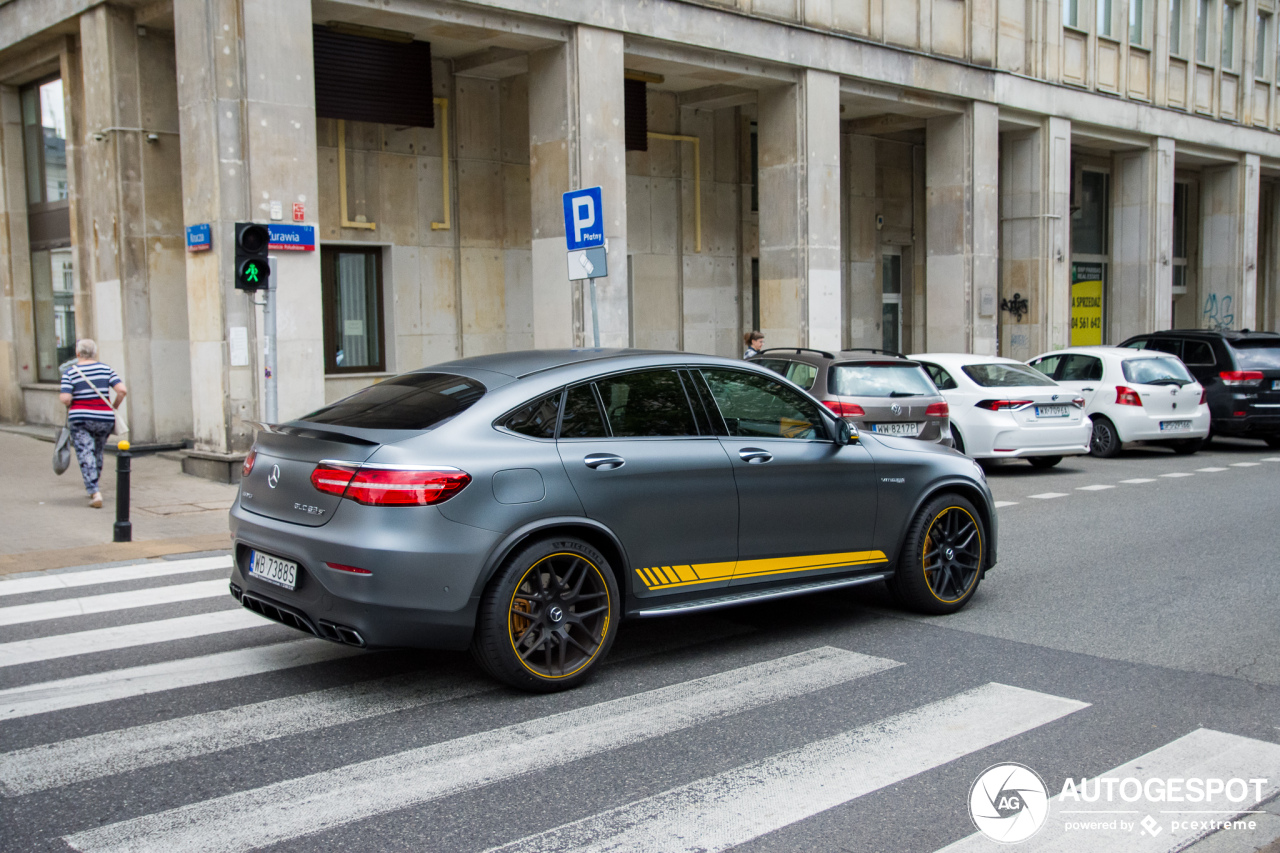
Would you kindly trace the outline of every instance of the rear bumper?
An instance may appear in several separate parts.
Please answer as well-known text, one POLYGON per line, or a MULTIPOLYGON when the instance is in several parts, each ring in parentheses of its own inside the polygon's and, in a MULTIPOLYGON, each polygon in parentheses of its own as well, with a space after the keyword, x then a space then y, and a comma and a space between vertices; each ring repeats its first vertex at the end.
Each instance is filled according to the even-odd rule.
POLYGON ((370 647, 467 648, 473 632, 478 601, 473 595, 489 554, 497 543, 497 533, 451 522, 432 507, 393 508, 396 518, 370 510, 388 510, 344 502, 325 526, 312 528, 281 522, 243 510, 238 501, 231 511, 231 528, 235 546, 231 583, 241 590, 240 603, 269 618, 331 640, 370 647), (249 575, 249 552, 255 549, 299 564, 296 589, 284 589, 249 575), (328 567, 327 562, 365 568, 372 574, 357 574, 328 567))
POLYGON ((996 434, 988 452, 981 454, 982 458, 1022 458, 1040 456, 1063 456, 1088 454, 1092 431, 1091 423, 1086 417, 1081 424, 1059 427, 1036 426, 1005 430, 996 434))
POLYGON ((1211 421, 1214 434, 1263 438, 1273 436, 1280 435, 1280 412, 1275 415, 1254 415, 1238 418, 1231 417, 1225 418, 1215 418, 1211 421))
POLYGON ((1196 413, 1183 416, 1171 414, 1157 416, 1140 411, 1126 414, 1114 413, 1112 419, 1122 442, 1147 441, 1162 441, 1204 438, 1209 434, 1211 418, 1207 407, 1201 405, 1196 413), (1189 430, 1173 432, 1161 431, 1160 422, 1190 420, 1192 425, 1189 430))

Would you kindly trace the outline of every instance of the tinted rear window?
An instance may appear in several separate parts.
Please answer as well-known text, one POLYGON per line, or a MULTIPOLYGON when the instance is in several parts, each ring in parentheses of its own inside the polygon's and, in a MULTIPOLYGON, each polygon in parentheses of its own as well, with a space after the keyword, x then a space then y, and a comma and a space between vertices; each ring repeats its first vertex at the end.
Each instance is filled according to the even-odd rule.
POLYGON ((962 367, 963 372, 978 385, 985 387, 1055 386, 1057 383, 1032 368, 1018 364, 991 363, 968 365, 962 367))
POLYGON ((1192 378, 1186 368, 1177 358, 1165 357, 1127 359, 1122 362, 1122 369, 1126 380, 1135 384, 1182 384, 1192 382, 1192 378))
POLYGON ((910 364, 853 364, 835 366, 832 371, 833 377, 831 392, 839 396, 886 397, 896 397, 934 395, 938 393, 934 385, 921 367, 910 364))
POLYGON ((1238 369, 1268 370, 1273 369, 1280 369, 1280 342, 1266 341, 1234 341, 1231 345, 1236 355, 1238 369))
POLYGON ((436 426, 466 410, 486 394, 486 387, 478 381, 458 375, 437 373, 413 373, 403 375, 366 388, 349 397, 314 412, 300 419, 313 423, 368 429, 425 430, 436 426))

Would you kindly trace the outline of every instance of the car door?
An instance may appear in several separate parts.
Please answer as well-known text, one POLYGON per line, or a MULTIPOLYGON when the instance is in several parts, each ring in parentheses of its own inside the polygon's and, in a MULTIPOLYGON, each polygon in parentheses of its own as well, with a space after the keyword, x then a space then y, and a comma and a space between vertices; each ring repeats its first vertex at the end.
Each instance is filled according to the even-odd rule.
POLYGON ((643 598, 728 586, 737 554, 738 495, 732 468, 718 438, 707 430, 699 430, 679 373, 673 368, 615 374, 568 389, 557 444, 563 463, 587 515, 611 529, 626 548, 631 593, 643 598))
POLYGON ((739 495, 738 560, 733 586, 802 579, 849 571, 851 567, 883 565, 887 560, 875 538, 878 484, 871 452, 859 444, 837 445, 828 434, 828 424, 815 402, 785 384, 762 374, 729 368, 704 368, 699 371, 713 416, 722 418, 724 435, 720 440, 733 469, 739 495))
POLYGON ((1064 356, 1057 372, 1056 381, 1084 398, 1086 413, 1095 411, 1094 402, 1103 384, 1103 362, 1099 357, 1078 353, 1068 353, 1064 356))

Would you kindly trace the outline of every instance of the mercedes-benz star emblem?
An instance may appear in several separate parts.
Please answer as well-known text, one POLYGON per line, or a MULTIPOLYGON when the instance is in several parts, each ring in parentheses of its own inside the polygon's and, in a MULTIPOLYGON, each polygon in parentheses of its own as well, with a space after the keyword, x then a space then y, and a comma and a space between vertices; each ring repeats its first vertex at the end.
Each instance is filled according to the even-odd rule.
POLYGON ((552 606, 548 611, 548 618, 554 623, 559 623, 564 618, 564 614, 562 608, 558 606, 552 606))
POLYGON ((281 472, 278 465, 273 465, 267 481, 270 488, 275 489, 278 485, 281 476, 281 472))

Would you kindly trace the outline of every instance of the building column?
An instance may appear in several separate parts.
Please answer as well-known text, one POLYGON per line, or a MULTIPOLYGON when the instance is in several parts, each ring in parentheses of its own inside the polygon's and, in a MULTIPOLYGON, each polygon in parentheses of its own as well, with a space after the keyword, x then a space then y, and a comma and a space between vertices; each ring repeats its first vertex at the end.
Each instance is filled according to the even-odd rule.
POLYGON ((0 421, 15 422, 25 419, 21 385, 36 381, 36 356, 34 335, 32 293, 21 105, 19 91, 16 87, 0 86, 0 421))
POLYGON ((1071 121, 1049 116, 1036 129, 1001 133, 999 186, 1001 211, 1000 273, 1000 355, 1025 361, 1041 352, 1068 346, 1070 326, 1070 287, 1068 235, 1071 169, 1071 121))
POLYGON ((997 347, 996 326, 997 307, 999 123, 997 106, 975 101, 961 114, 928 118, 926 125, 926 340, 915 348, 937 352, 970 352, 995 355, 997 347))
POLYGON ((1172 247, 1175 144, 1172 139, 1154 138, 1147 149, 1115 153, 1112 163, 1111 220, 1111 262, 1107 298, 1107 343, 1118 343, 1132 335, 1170 328, 1172 324, 1172 247))
POLYGON ((839 350, 842 334, 840 255, 841 186, 840 173, 839 77, 832 74, 810 70, 802 72, 798 84, 762 90, 758 101, 759 231, 761 330, 770 346, 798 345, 839 350))
POLYGON ((1265 252, 1260 252, 1258 261, 1259 265, 1265 264, 1266 274, 1258 277, 1257 315, 1255 321, 1257 330, 1274 331, 1280 330, 1280 185, 1272 184, 1264 196, 1266 217, 1259 217, 1266 226, 1264 241, 1265 252))
MULTIPOLYGON (((312 45, 309 6, 288 0, 187 0, 174 6, 185 223, 210 223, 213 249, 187 255, 186 267, 195 448, 214 463, 245 452, 254 438, 254 428, 245 422, 262 419, 259 398, 260 343, 251 295, 234 288, 234 222, 268 220, 271 201, 279 201, 287 212, 296 201, 305 204, 308 222, 317 221, 317 153, 312 45), (247 360, 231 342, 244 329, 250 342, 247 360)), ((278 406, 280 420, 295 418, 324 403, 324 373, 319 252, 280 252, 276 266, 278 321, 278 406)))
POLYGON ((1211 329, 1253 329, 1255 325, 1257 244, 1260 179, 1258 154, 1242 154, 1238 164, 1203 171, 1201 178, 1201 199, 1200 269, 1198 278, 1197 327, 1211 329))
MULTIPOLYGON (((882 317, 882 284, 879 276, 876 186, 877 182, 876 141, 874 137, 849 134, 843 137, 841 173, 846 214, 845 238, 842 242, 846 287, 844 298, 846 333, 845 344, 850 347, 879 347, 883 346, 882 317)), ((904 318, 904 329, 910 323, 904 318)))
POLYGON ((592 341, 592 318, 588 279, 580 283, 568 281, 562 195, 569 190, 601 186, 610 275, 594 279, 601 346, 627 346, 630 327, 627 280, 626 199, 623 38, 620 33, 577 25, 566 44, 529 54, 530 183, 532 215, 533 297, 533 346, 547 348, 589 345, 592 341))

